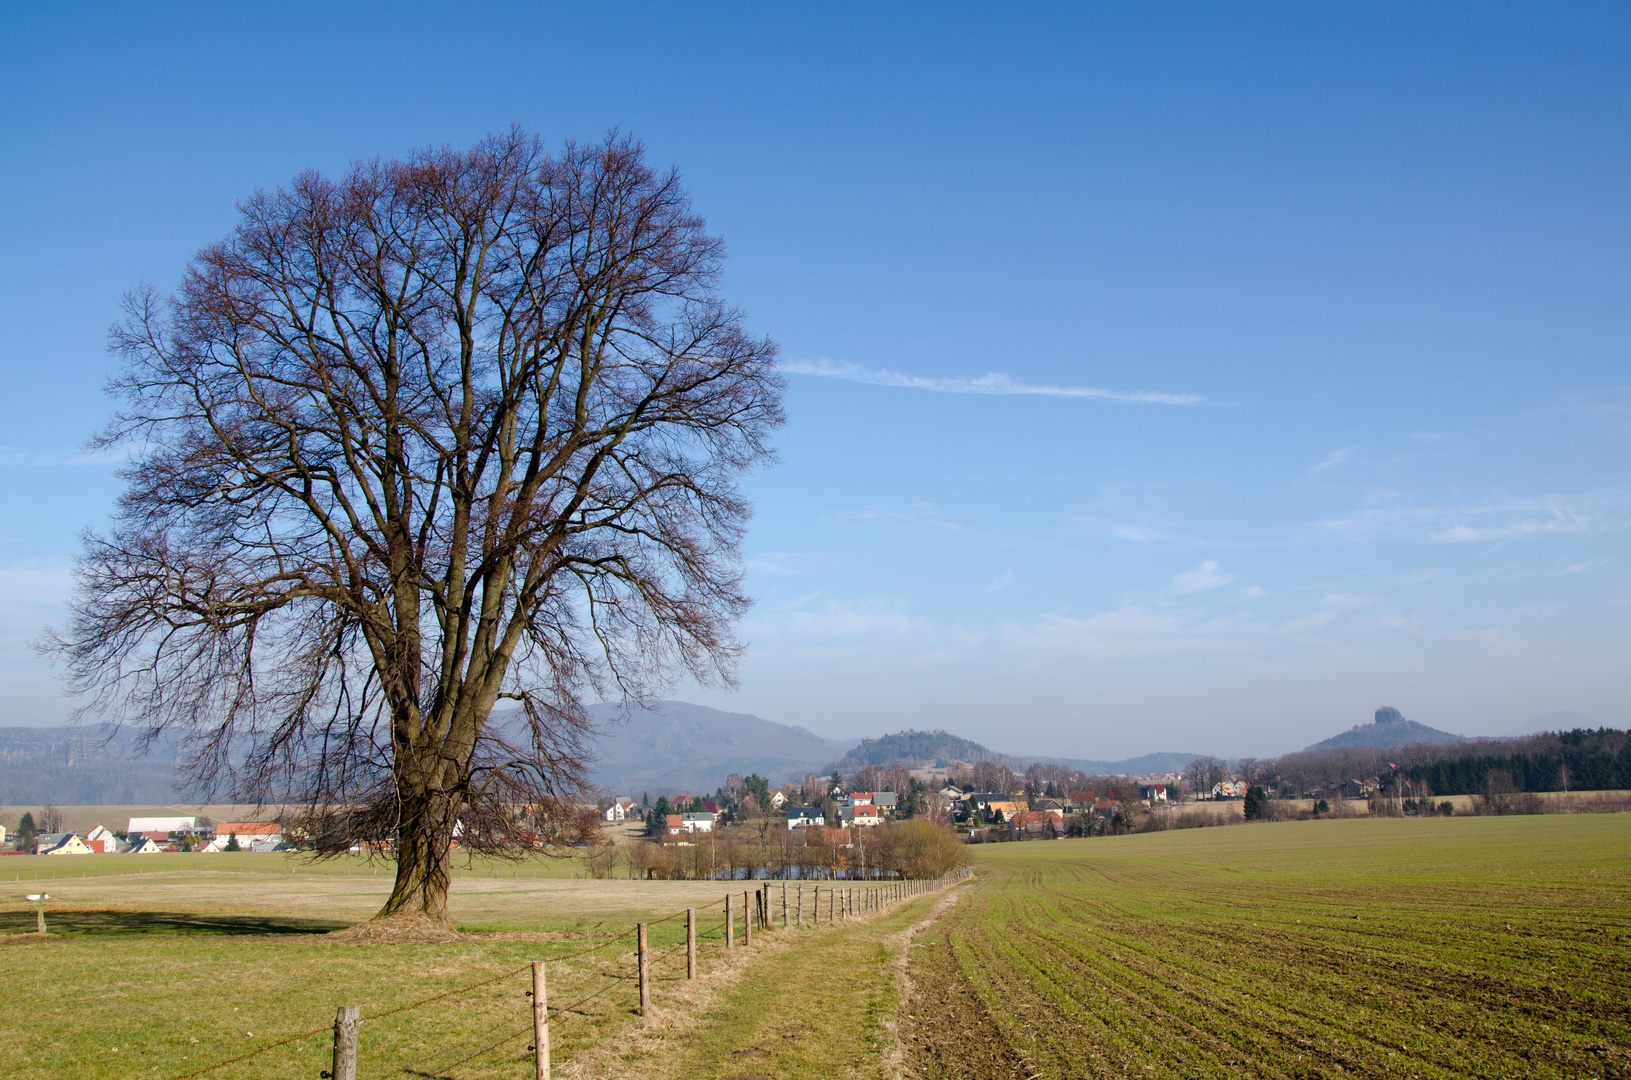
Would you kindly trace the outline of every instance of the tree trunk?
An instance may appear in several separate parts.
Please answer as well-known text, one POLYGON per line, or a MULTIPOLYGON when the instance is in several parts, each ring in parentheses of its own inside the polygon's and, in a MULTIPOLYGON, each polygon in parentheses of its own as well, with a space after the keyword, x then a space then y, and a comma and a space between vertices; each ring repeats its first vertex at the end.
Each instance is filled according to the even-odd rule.
POLYGON ((456 799, 441 791, 402 790, 402 818, 398 835, 396 880, 390 896, 376 918, 431 923, 438 927, 451 929, 448 907, 450 854, 454 828, 460 808, 456 799))

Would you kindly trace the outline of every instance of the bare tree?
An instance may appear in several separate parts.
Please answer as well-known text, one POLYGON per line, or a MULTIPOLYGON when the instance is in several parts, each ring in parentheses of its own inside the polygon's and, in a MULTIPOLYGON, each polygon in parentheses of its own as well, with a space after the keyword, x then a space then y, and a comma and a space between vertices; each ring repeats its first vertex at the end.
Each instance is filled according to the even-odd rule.
POLYGON ((134 294, 112 344, 125 363, 111 386, 123 405, 96 445, 137 444, 114 525, 86 542, 70 624, 50 639, 91 716, 189 736, 187 763, 202 788, 230 788, 236 798, 312 805, 315 837, 334 847, 363 835, 396 841, 396 885, 380 914, 445 924, 450 843, 507 851, 583 821, 566 809, 583 787, 586 691, 641 699, 679 671, 726 680, 739 649, 728 631, 748 603, 740 588, 739 539, 749 512, 735 480, 766 457, 782 394, 771 341, 752 338, 715 290, 723 255, 673 175, 654 172, 625 137, 549 152, 515 129, 466 151, 426 149, 403 161, 364 162, 337 180, 313 173, 242 203, 236 231, 194 258, 175 297, 134 294))
POLYGON ((47 805, 41 811, 37 820, 37 828, 42 832, 50 834, 63 832, 64 819, 61 811, 58 807, 47 805))

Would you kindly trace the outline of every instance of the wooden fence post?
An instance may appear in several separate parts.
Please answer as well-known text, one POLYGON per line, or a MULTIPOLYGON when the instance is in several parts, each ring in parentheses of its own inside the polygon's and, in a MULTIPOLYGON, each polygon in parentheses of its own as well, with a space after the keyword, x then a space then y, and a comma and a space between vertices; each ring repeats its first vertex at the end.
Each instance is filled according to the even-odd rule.
POLYGON ((687 908, 686 940, 687 960, 687 979, 691 980, 696 978, 696 961, 697 957, 696 942, 696 920, 695 907, 687 908))
POLYGON ((833 924, 835 920, 836 902, 836 889, 830 886, 829 891, 829 925, 833 924))
POLYGON ((749 892, 745 889, 743 893, 744 947, 751 947, 752 941, 752 911, 749 904, 749 892))
POLYGON ((813 890, 812 915, 812 924, 819 927, 819 885, 814 885, 813 890))
POLYGON ((358 1028, 360 1023, 360 1007, 342 1006, 337 1011, 334 1029, 334 1040, 331 1075, 334 1080, 357 1080, 357 1069, 358 1028))
POLYGON ((724 899, 724 931, 724 947, 728 950, 734 948, 734 919, 731 904, 731 898, 728 893, 724 899))
POLYGON ((789 924, 788 883, 784 880, 782 886, 782 923, 783 929, 787 929, 789 924))
POLYGON ((535 1080, 551 1080, 551 1073, 545 962, 536 961, 531 963, 535 1062, 535 1080))
POLYGON ((797 912, 796 925, 803 926, 803 882, 801 881, 797 888, 797 912))
POLYGON ((637 928, 637 947, 640 1015, 645 1016, 648 1012, 650 1003, 648 929, 646 923, 638 923, 637 928))

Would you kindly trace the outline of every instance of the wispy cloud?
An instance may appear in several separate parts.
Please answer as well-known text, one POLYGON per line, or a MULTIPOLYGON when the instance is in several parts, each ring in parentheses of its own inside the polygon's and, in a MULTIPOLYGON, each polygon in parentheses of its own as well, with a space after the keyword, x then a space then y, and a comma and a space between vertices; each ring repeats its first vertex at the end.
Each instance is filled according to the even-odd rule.
POLYGON ((924 390, 943 393, 997 395, 1026 395, 1081 398, 1130 403, 1193 405, 1203 403, 1205 398, 1197 394, 1110 390, 1102 388, 1023 383, 1001 373, 990 373, 976 378, 921 376, 881 369, 868 368, 850 362, 789 360, 781 363, 781 370, 788 373, 838 379, 870 385, 924 390))
POLYGON ((1236 580, 1236 575, 1220 572, 1218 562, 1207 559, 1194 569, 1176 575, 1169 587, 1170 592, 1181 595, 1210 590, 1225 586, 1236 580))
POLYGON ((1321 462, 1311 467, 1308 471, 1313 475, 1341 465, 1351 459, 1359 451, 1359 445, 1354 445, 1334 451, 1331 455, 1321 462))
POLYGON ((886 505, 838 510, 832 517, 841 521, 853 521, 956 531, 962 530, 962 525, 942 520, 938 506, 932 503, 924 502, 909 504, 886 505))
POLYGON ((119 465, 141 458, 144 448, 132 446, 91 452, 48 452, 28 451, 6 446, 0 446, 0 467, 96 466, 119 465))
POLYGON ((1607 489, 1579 494, 1506 498, 1460 507, 1376 506, 1336 519, 1317 522, 1318 527, 1332 534, 1358 540, 1375 540, 1415 536, 1433 543, 1487 542, 1612 531, 1631 527, 1631 489, 1607 489))
POLYGON ((1612 556, 1605 556, 1576 564, 1565 563, 1556 571, 1560 575, 1568 575, 1582 572, 1601 567, 1612 561, 1612 556))
POLYGON ((1007 571, 987 585, 983 590, 984 592, 991 593, 1001 590, 1011 584, 1014 578, 1011 571, 1007 571))

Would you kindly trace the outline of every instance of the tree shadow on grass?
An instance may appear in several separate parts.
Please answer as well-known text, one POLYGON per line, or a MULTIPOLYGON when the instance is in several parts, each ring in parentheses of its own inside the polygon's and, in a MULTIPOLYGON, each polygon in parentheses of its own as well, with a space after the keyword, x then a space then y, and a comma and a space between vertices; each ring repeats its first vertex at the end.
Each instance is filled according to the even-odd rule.
MULTIPOLYGON (((325 933, 353 925, 347 921, 277 916, 216 914, 152 911, 112 911, 96 910, 55 912, 47 908, 46 916, 49 932, 62 937, 106 937, 154 935, 273 936, 325 933)), ((35 911, 29 910, 0 912, 0 934, 33 933, 36 925, 35 911)))

